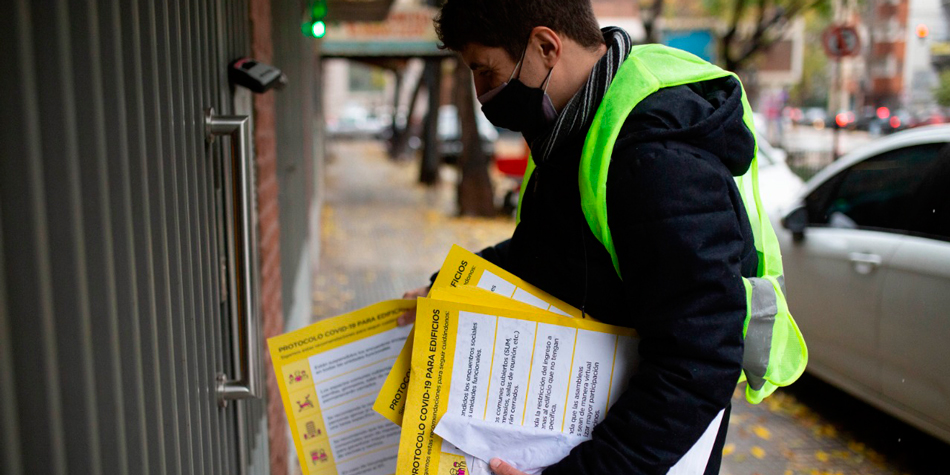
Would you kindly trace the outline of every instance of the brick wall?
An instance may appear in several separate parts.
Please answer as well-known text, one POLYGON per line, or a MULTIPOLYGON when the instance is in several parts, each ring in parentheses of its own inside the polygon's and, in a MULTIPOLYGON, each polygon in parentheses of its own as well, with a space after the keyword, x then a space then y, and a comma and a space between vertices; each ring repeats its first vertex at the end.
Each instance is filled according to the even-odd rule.
MULTIPOLYGON (((254 95, 254 136, 256 160, 261 270, 261 291, 265 339, 282 333, 284 328, 281 291, 279 215, 276 142, 275 91, 254 95)), ((268 435, 271 473, 280 475, 288 473, 288 441, 286 435, 287 424, 269 352, 264 351, 267 387, 268 435)), ((271 30, 271 0, 249 0, 252 41, 251 57, 266 63, 272 63, 273 51, 273 40, 271 30)))

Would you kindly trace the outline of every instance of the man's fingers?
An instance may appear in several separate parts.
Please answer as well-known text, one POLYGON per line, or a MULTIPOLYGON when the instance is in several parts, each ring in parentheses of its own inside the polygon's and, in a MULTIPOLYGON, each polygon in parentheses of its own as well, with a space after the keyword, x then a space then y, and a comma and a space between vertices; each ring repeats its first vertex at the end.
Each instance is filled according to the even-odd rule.
POLYGON ((526 475, 525 473, 515 468, 514 467, 498 458, 494 458, 490 461, 489 465, 492 471, 497 475, 526 475))
POLYGON ((405 312, 397 318, 397 326, 403 326, 414 323, 415 318, 415 313, 414 309, 409 311, 405 312))
MULTIPOLYGON (((413 323, 415 320, 415 309, 403 313, 397 319, 397 326, 404 326, 413 323)), ((408 291, 403 294, 403 299, 415 299, 419 297, 423 297, 427 295, 429 290, 428 286, 408 291)))
POLYGON ((414 299, 418 297, 423 297, 427 295, 429 290, 429 286, 424 286, 426 287, 422 287, 408 291, 403 294, 403 299, 414 299))

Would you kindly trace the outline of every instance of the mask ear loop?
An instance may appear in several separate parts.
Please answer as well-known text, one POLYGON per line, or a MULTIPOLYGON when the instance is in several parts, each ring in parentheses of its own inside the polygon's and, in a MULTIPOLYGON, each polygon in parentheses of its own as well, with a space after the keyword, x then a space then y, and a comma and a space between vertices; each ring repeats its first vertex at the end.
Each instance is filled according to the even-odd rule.
POLYGON ((544 92, 546 93, 549 84, 553 71, 553 66, 552 66, 547 75, 541 86, 544 92))
POLYGON ((527 43, 523 50, 522 55, 509 77, 507 82, 509 83, 514 79, 516 72, 520 79, 520 75, 521 69, 523 65, 523 61, 526 55, 528 45, 527 43))

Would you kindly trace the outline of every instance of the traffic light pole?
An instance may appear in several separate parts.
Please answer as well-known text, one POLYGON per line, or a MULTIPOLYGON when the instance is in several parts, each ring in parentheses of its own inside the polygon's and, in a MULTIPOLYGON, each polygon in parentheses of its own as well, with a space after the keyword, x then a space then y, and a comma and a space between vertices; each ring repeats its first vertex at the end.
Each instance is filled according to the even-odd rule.
POLYGON ((832 155, 835 162, 840 156, 839 148, 840 130, 843 126, 838 123, 836 109, 839 105, 842 89, 843 77, 841 61, 843 57, 857 55, 860 45, 860 39, 857 31, 852 25, 830 25, 822 34, 822 45, 827 55, 835 61, 834 77, 832 79, 832 89, 830 94, 829 105, 832 113, 833 133, 832 155))
POLYGON ((840 130, 842 126, 838 123, 836 110, 840 108, 839 105, 841 94, 843 73, 842 75, 841 57, 835 58, 835 74, 833 80, 833 91, 832 112, 833 134, 832 155, 833 161, 837 161, 840 156, 840 130))

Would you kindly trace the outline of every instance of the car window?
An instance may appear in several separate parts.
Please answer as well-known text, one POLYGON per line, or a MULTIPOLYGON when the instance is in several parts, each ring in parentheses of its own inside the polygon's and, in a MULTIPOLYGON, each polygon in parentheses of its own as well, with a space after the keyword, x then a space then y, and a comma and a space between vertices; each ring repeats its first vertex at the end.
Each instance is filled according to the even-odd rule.
POLYGON ((901 232, 922 233, 922 226, 933 226, 933 220, 927 220, 923 215, 923 209, 929 205, 928 211, 934 210, 939 187, 933 182, 943 160, 937 160, 943 144, 927 144, 893 150, 860 162, 839 174, 814 191, 806 200, 811 225, 845 228, 860 228, 901 232))
POLYGON ((950 185, 950 145, 946 145, 939 151, 936 161, 933 166, 929 168, 923 181, 909 210, 906 225, 907 230, 912 234, 944 240, 950 240, 950 185))

